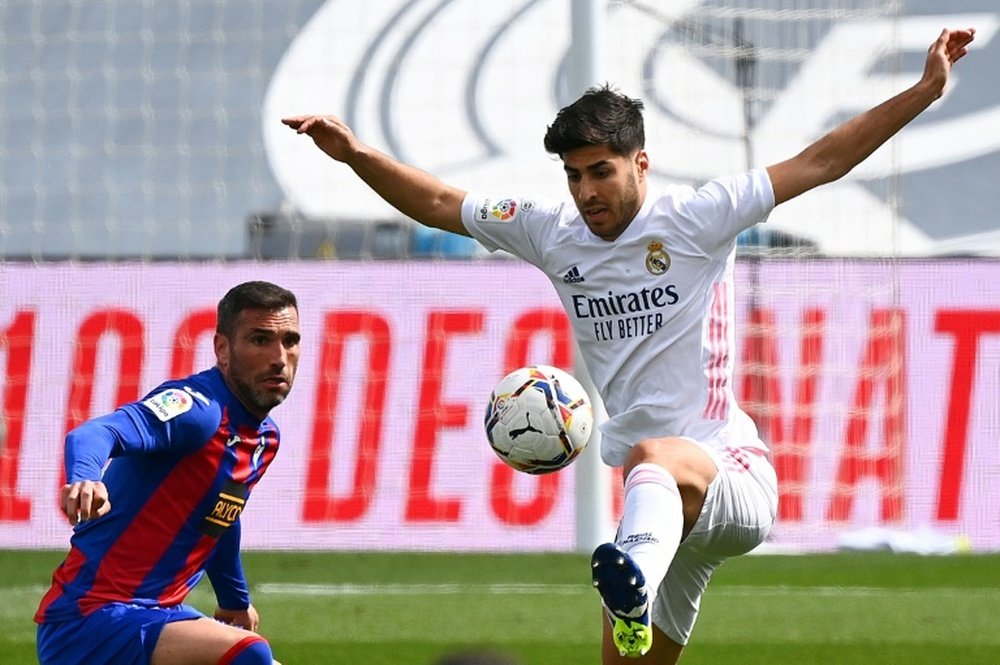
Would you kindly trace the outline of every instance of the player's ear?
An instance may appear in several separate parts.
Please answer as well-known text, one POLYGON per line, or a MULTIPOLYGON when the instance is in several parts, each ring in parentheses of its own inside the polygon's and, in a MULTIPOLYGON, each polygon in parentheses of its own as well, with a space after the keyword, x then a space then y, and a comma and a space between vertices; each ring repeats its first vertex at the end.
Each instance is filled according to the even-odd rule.
POLYGON ((639 174, 644 177, 647 173, 649 168, 649 160, 647 152, 643 149, 639 149, 635 155, 634 161, 639 174))
POLYGON ((223 369, 228 366, 230 351, 230 341, 226 336, 218 332, 214 334, 213 344, 218 366, 223 369))

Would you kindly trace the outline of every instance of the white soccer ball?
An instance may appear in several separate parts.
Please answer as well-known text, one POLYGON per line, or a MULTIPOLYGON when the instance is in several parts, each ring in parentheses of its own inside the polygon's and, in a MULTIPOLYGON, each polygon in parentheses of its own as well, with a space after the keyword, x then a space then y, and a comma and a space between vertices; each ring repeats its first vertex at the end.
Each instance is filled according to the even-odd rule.
POLYGON ((592 405, 583 386, 572 376, 559 368, 545 365, 533 365, 516 369, 500 380, 492 392, 485 412, 485 429, 491 447, 504 462, 516 470, 532 474, 544 474, 564 468, 584 450, 591 436, 594 420, 592 405))

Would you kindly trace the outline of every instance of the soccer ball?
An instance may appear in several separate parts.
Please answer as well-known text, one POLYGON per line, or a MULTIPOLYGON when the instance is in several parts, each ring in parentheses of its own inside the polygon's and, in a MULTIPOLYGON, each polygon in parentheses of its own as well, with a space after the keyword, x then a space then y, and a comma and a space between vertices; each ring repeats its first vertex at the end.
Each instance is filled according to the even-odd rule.
POLYGON ((594 419, 592 406, 583 386, 571 375, 555 367, 543 365, 533 365, 514 370, 499 381, 491 395, 485 412, 485 428, 490 445, 500 459, 516 470, 532 474, 550 473, 565 467, 584 450, 591 436, 594 419))

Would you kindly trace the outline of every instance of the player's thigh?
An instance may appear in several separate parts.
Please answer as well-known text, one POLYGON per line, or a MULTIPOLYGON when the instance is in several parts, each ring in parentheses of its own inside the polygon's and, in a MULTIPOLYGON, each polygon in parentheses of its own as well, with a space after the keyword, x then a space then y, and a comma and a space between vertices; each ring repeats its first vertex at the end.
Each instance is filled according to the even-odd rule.
POLYGON ((748 449, 729 448, 711 451, 718 465, 719 472, 708 488, 700 515, 681 547, 699 552, 710 558, 724 558, 743 554, 753 549, 765 540, 774 523, 777 510, 777 480, 773 467, 764 455, 748 449))
POLYGON ((216 665, 227 652, 240 641, 255 634, 240 628, 221 623, 212 619, 202 618, 193 620, 171 622, 164 627, 153 651, 150 665, 173 665, 178 662, 187 665, 216 665))
POLYGON ((652 645, 649 652, 639 660, 620 656, 619 652, 613 641, 610 625, 606 618, 602 609, 603 636, 602 641, 602 665, 635 665, 638 661, 644 665, 676 665, 684 647, 671 639, 656 626, 652 625, 653 635, 652 645))

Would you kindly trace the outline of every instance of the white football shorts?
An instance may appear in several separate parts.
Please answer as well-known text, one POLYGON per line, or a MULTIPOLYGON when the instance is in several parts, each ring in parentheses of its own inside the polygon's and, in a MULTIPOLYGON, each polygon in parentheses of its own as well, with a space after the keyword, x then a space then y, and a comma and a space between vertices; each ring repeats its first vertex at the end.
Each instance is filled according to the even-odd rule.
POLYGON ((765 540, 775 520, 778 498, 776 474, 765 451, 754 447, 717 449, 698 443, 714 459, 719 472, 708 488, 702 511, 692 530, 681 543, 657 594, 652 611, 652 622, 669 637, 681 645, 687 644, 698 614, 701 599, 714 569, 727 558, 749 552, 765 540))

